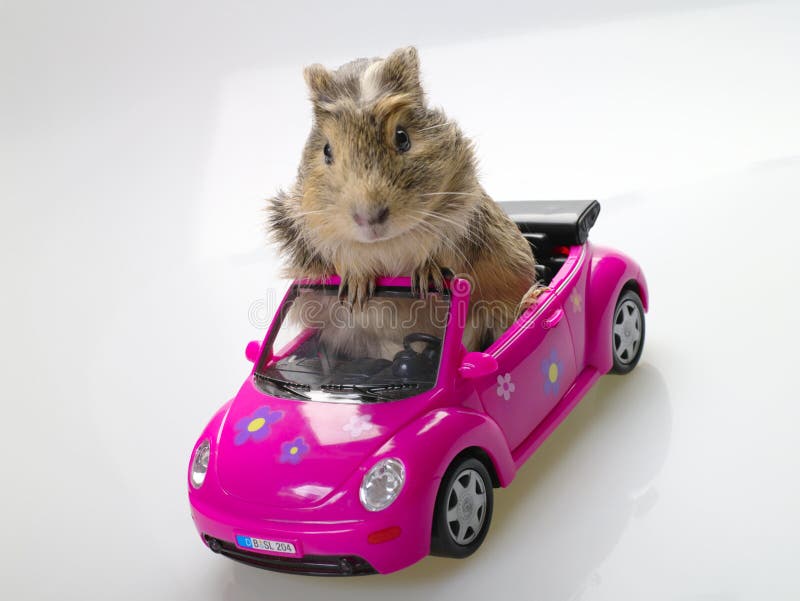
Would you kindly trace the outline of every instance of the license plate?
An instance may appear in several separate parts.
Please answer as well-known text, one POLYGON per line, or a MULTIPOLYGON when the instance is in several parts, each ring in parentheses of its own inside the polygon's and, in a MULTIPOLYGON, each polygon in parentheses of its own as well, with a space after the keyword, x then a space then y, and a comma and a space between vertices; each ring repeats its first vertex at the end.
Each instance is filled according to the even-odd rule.
POLYGON ((292 543, 259 538, 241 535, 236 535, 236 541, 238 546, 247 549, 251 549, 260 551, 290 555, 297 555, 296 546, 292 543))

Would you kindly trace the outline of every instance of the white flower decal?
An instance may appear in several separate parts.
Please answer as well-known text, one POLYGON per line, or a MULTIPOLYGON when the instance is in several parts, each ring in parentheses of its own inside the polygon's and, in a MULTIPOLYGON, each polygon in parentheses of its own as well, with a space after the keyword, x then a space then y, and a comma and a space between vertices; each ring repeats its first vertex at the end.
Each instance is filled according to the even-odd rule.
POLYGON ((371 421, 371 415, 355 415, 350 417, 350 421, 342 426, 342 431, 349 432, 352 438, 357 438, 366 432, 372 429, 373 425, 371 421))
POLYGON ((497 389, 496 389, 498 397, 503 397, 507 401, 510 399, 511 395, 515 390, 515 386, 511 379, 511 373, 507 373, 504 375, 498 375, 497 380, 497 389))

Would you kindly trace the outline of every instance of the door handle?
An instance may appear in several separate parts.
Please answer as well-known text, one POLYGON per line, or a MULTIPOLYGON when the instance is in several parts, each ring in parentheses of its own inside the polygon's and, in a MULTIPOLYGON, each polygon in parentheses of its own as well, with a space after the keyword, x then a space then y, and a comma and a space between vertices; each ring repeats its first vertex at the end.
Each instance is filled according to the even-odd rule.
POLYGON ((563 309, 559 308, 554 311, 548 318, 544 320, 543 325, 543 329, 551 329, 557 326, 564 317, 564 313, 563 309))

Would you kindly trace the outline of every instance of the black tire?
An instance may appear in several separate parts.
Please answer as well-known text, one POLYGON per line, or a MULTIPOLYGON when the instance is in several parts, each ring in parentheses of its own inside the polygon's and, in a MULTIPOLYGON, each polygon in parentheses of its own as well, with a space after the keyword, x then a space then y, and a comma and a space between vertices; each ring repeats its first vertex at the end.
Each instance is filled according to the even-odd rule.
POLYGON ((645 340, 645 315, 641 299, 635 291, 629 289, 622 292, 617 301, 612 318, 611 339, 611 347, 613 362, 613 366, 609 373, 620 374, 627 374, 635 368, 641 356, 645 340))
POLYGON ((442 479, 436 500, 436 505, 434 510, 431 549, 431 555, 455 558, 464 558, 475 552, 480 546, 485 538, 490 526, 493 507, 493 495, 492 480, 486 466, 477 459, 468 457, 455 460, 450 466, 442 479), (448 511, 451 517, 457 515, 456 519, 448 520, 448 511), (456 483, 462 487, 460 494, 456 483), (464 523, 470 523, 469 527, 464 527, 464 523), (482 498, 484 506, 479 506, 482 498))

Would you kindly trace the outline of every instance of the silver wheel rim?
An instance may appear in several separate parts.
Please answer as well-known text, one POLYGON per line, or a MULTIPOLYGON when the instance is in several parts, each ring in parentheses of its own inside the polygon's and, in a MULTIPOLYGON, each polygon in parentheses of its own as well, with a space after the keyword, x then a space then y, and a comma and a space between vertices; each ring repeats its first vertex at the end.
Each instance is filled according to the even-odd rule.
POLYGON ((618 362, 626 365, 631 363, 637 355, 641 344, 642 336, 642 315, 636 303, 630 299, 626 299, 620 304, 615 313, 613 331, 613 345, 615 357, 618 362))
POLYGON ((446 498, 446 519, 450 535, 455 542, 460 545, 467 545, 474 541, 478 536, 484 524, 486 515, 486 486, 484 480, 478 472, 472 469, 466 469, 459 473, 448 490, 446 498))

